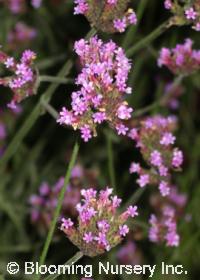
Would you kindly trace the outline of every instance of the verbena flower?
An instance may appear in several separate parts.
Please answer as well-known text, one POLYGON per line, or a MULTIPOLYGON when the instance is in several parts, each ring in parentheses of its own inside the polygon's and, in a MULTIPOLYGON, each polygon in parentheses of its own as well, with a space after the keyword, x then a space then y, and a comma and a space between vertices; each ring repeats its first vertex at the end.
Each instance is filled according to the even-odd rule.
POLYGON ((173 117, 169 117, 155 116, 153 117, 148 117, 141 121, 139 125, 132 129, 129 133, 129 137, 135 141, 136 141, 137 147, 139 148, 144 159, 150 168, 148 169, 144 168, 138 163, 132 162, 130 168, 130 173, 135 173, 139 175, 137 182, 140 187, 144 187, 150 184, 154 185, 158 185, 158 187, 162 196, 166 196, 170 194, 171 184, 171 171, 179 171, 183 162, 183 152, 174 146, 176 138, 173 134, 173 132, 176 126, 176 119, 173 117))
MULTIPOLYGON (((26 0, 0 0, 0 3, 6 4, 4 5, 9 8, 10 11, 14 14, 19 14, 25 12, 27 8, 28 4, 26 0)), ((42 0, 33 0, 29 1, 34 8, 39 8, 42 2, 42 0)))
POLYGON ((120 264, 134 265, 138 264, 137 265, 142 263, 142 256, 141 252, 137 246, 135 242, 130 239, 131 240, 126 241, 119 249, 117 253, 117 258, 120 264))
POLYGON ((165 8, 171 11, 174 15, 171 21, 171 24, 180 25, 186 25, 191 24, 193 29, 197 31, 200 31, 200 4, 199 0, 165 0, 164 3, 165 8))
POLYGON ((183 85, 174 85, 174 82, 172 81, 167 83, 166 82, 165 88, 164 95, 165 93, 166 101, 165 100, 164 105, 168 107, 169 109, 173 110, 177 110, 179 108, 180 104, 180 97, 185 93, 185 89, 183 85))
POLYGON ((149 236, 150 241, 157 243, 161 243, 165 242, 167 246, 174 247, 178 246, 180 242, 180 237, 177 231, 177 223, 182 217, 183 219, 184 210, 186 203, 187 199, 186 195, 177 192, 177 189, 174 185, 170 194, 167 198, 162 198, 154 194, 151 199, 151 203, 154 208, 156 213, 151 215, 149 222, 150 223, 149 236))
POLYGON ((80 86, 79 90, 72 93, 72 99, 71 104, 72 110, 69 110, 63 107, 57 122, 63 125, 71 125, 75 130, 79 129, 81 133, 81 136, 85 142, 97 135, 96 129, 97 125, 106 121, 115 129, 119 135, 126 135, 128 129, 125 122, 131 118, 131 114, 133 110, 124 99, 125 94, 131 94, 131 88, 127 86, 128 73, 129 73, 131 66, 129 61, 125 55, 124 51, 113 42, 104 43, 96 37, 92 37, 89 42, 83 39, 75 43, 75 51, 79 56, 82 67, 82 71, 78 76, 75 83, 80 86))
POLYGON ((74 14, 81 14, 85 15, 90 22, 92 26, 103 31, 112 33, 117 32, 124 32, 127 26, 131 24, 137 24, 137 18, 135 13, 132 9, 128 9, 128 5, 131 0, 104 0, 100 1, 90 0, 74 0, 76 5, 74 10, 74 14))
POLYGON ((97 191, 91 188, 86 190, 84 188, 81 192, 83 198, 82 203, 79 203, 76 207, 78 214, 78 219, 76 223, 69 219, 62 218, 61 230, 66 234, 70 241, 80 249, 84 254, 92 257, 98 255, 102 254, 106 251, 108 251, 120 243, 129 231, 129 229, 126 223, 129 217, 133 218, 138 215, 137 206, 129 206, 127 210, 121 214, 118 213, 118 209, 120 205, 121 201, 117 196, 111 196, 112 192, 112 189, 108 188, 99 192, 97 195, 97 191))
MULTIPOLYGON (((47 230, 49 229, 58 200, 58 198, 60 191, 63 186, 64 182, 64 177, 60 177, 56 183, 52 187, 49 183, 45 182, 42 183, 39 188, 39 193, 31 195, 30 200, 29 198, 30 209, 31 223, 38 227, 38 231, 42 234, 46 234, 47 230)), ((70 181, 65 193, 64 201, 63 201, 61 213, 60 217, 67 215, 71 217, 76 217, 77 213, 75 207, 80 201, 81 197, 80 190, 83 184, 88 183, 92 184, 96 183, 97 174, 96 170, 88 170, 77 164, 72 170, 70 181)))
POLYGON ((30 27, 23 22, 19 21, 20 22, 17 22, 13 29, 9 32, 7 37, 8 47, 9 49, 14 50, 18 49, 20 47, 29 45, 32 40, 37 36, 37 32, 35 28, 30 27))
POLYGON ((5 52, 0 51, 0 62, 4 65, 6 70, 10 72, 10 75, 9 75, 5 77, 0 77, 0 85, 2 85, 10 88, 13 94, 13 97, 11 103, 7 105, 12 108, 15 108, 17 103, 21 102, 23 99, 34 94, 35 94, 34 88, 36 81, 36 74, 33 67, 34 60, 36 59, 36 55, 33 51, 29 50, 25 50, 22 55, 20 61, 18 62, 12 57, 8 56, 5 52))
POLYGON ((158 66, 163 66, 163 65, 167 67, 175 74, 188 75, 200 69, 200 50, 194 50, 192 49, 192 45, 193 43, 191 39, 186 39, 184 44, 179 44, 174 48, 173 49, 163 48, 161 49, 160 54, 158 61, 158 66))

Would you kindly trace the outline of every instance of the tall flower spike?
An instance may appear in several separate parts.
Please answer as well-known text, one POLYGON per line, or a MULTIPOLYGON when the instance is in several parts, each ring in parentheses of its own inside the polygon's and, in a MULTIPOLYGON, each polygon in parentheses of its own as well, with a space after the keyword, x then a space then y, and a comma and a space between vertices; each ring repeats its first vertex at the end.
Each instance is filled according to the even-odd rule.
POLYGON ((131 65, 122 48, 119 47, 113 42, 104 43, 96 37, 92 37, 89 42, 83 39, 75 43, 75 51, 79 56, 82 67, 82 71, 78 76, 75 83, 80 86, 80 90, 72 93, 72 100, 71 105, 72 109, 70 111, 63 107, 57 122, 63 125, 71 125, 75 130, 79 129, 81 133, 81 136, 85 142, 89 141, 92 137, 97 135, 96 129, 97 125, 105 121, 107 121, 117 131, 118 135, 126 135, 128 130, 125 121, 131 118, 131 114, 133 110, 124 99, 125 94, 131 94, 131 88, 127 86, 128 73, 130 72, 131 65))
POLYGON ((35 94, 34 88, 36 81, 36 74, 33 68, 33 63, 36 58, 36 54, 30 50, 25 50, 27 51, 24 51, 19 62, 17 62, 14 58, 9 56, 3 52, 0 51, 0 63, 1 63, 12 73, 10 76, 4 77, 0 77, 0 85, 2 85, 10 88, 13 93, 13 97, 11 103, 7 105, 12 108, 16 108, 16 103, 20 102, 27 97, 32 95, 35 94))
POLYGON ((194 50, 192 49, 192 45, 193 43, 191 39, 186 39, 184 43, 185 44, 179 44, 174 48, 173 49, 163 48, 161 49, 160 54, 158 61, 158 66, 163 66, 163 65, 167 67, 175 74, 188 75, 200 69, 200 50, 194 50))
POLYGON ((96 0, 75 0, 75 7, 74 14, 84 14, 91 24, 91 25, 100 30, 111 33, 118 32, 124 32, 127 26, 131 24, 137 24, 137 18, 135 13, 132 9, 128 9, 128 5, 131 0, 100 0, 102 1, 96 0))
POLYGON ((163 117, 159 116, 149 117, 142 120, 137 128, 134 127, 129 133, 130 138, 137 142, 137 147, 140 148, 141 153, 144 159, 150 167, 150 169, 146 169, 141 167, 139 163, 132 162, 130 168, 130 173, 135 173, 139 175, 139 179, 137 181, 140 187, 144 187, 149 184, 158 185, 159 190, 162 196, 167 196, 170 194, 171 186, 171 170, 179 171, 183 162, 183 153, 179 149, 174 147, 174 144, 176 139, 172 132, 175 130, 176 124, 176 119, 173 117, 163 117))
POLYGON ((108 188, 106 190, 102 190, 99 194, 93 189, 84 190, 83 189, 81 193, 83 197, 82 203, 77 205, 78 217, 77 226, 74 226, 74 224, 71 220, 67 219, 62 219, 61 230, 64 232, 74 245, 75 245, 86 255, 93 257, 102 254, 106 251, 108 251, 120 243, 129 231, 129 229, 126 223, 129 217, 133 218, 138 215, 137 206, 130 206, 124 213, 120 214, 117 211, 121 201, 122 200, 115 196, 111 196, 113 190, 108 188))
POLYGON ((172 18, 170 24, 182 26, 183 25, 192 25, 192 28, 197 31, 200 31, 200 1, 198 0, 165 0, 164 3, 165 8, 173 13, 174 16, 172 18))

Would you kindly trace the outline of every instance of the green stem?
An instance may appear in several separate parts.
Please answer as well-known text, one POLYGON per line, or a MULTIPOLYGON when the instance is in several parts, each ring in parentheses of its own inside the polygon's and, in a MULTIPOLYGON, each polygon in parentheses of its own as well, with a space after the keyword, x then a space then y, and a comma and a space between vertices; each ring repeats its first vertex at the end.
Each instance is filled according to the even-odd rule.
MULTIPOLYGON (((45 262, 48 251, 54 232, 60 213, 66 190, 69 183, 70 178, 72 169, 74 165, 78 154, 79 148, 79 144, 76 142, 74 146, 71 158, 69 164, 66 174, 63 187, 62 188, 59 194, 57 207, 56 208, 54 214, 46 240, 43 248, 39 263, 41 264, 39 265, 43 265, 45 262)), ((35 279, 40 279, 40 275, 35 279)))
MULTIPOLYGON (((81 252, 82 251, 78 252, 70 259, 65 263, 64 262, 63 266, 71 266, 78 261, 83 257, 83 253, 81 252)), ((60 276, 57 274, 52 276, 51 275, 45 278, 44 280, 53 280, 57 278, 58 277, 60 276)))
POLYGON ((88 33, 85 37, 86 41, 87 40, 93 36, 97 33, 96 29, 93 27, 88 33))
POLYGON ((46 75, 42 75, 40 76, 39 77, 39 83, 42 82, 48 82, 52 83, 65 84, 73 83, 73 79, 69 79, 61 77, 57 76, 59 77, 50 76, 46 75))
POLYGON ((129 205, 133 205, 137 202, 144 192, 146 188, 144 187, 142 188, 137 189, 126 203, 124 207, 123 206, 124 211, 129 205))
POLYGON ((47 58, 40 61, 36 63, 36 65, 39 70, 43 70, 49 68, 62 61, 66 59, 66 53, 62 53, 64 54, 54 56, 54 57, 47 58))
POLYGON ((143 39, 138 42, 137 44, 130 48, 128 50, 126 53, 128 57, 130 57, 134 54, 139 50, 146 46, 148 46, 150 42, 151 42, 158 37, 164 32, 166 31, 169 25, 169 21, 167 21, 163 23, 147 36, 143 39))
POLYGON ((134 114, 134 118, 137 117, 139 117, 148 112, 158 107, 159 106, 164 106, 170 98, 173 91, 175 87, 179 85, 184 77, 185 76, 181 75, 175 78, 173 83, 168 94, 163 96, 158 100, 147 106, 141 109, 135 111, 134 114))
POLYGON ((59 115, 57 111, 48 103, 44 100, 41 100, 41 103, 47 112, 48 112, 56 121, 59 115))
POLYGON ((114 164, 113 151, 112 140, 110 136, 108 135, 106 135, 107 141, 107 145, 108 161, 108 166, 110 181, 112 187, 114 188, 116 194, 116 181, 115 177, 114 164))

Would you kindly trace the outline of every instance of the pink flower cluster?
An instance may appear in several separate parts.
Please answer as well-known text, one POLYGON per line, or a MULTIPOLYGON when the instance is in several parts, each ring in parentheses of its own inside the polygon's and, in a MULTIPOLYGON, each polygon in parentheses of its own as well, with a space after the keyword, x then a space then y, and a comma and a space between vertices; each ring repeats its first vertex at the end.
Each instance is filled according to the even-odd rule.
POLYGON ((182 0, 184 1, 178 0, 165 0, 164 3, 165 8, 169 10, 174 14, 174 18, 172 20, 172 24, 182 25, 185 24, 192 24, 192 28, 197 31, 200 31, 200 4, 199 0, 188 0, 190 1, 182 0))
POLYGON ((95 26, 98 29, 102 30, 106 32, 124 32, 127 26, 131 24, 137 24, 137 17, 132 8, 127 10, 128 2, 130 1, 124 0, 104 0, 97 2, 98 1, 78 0, 74 0, 76 5, 74 10, 74 14, 84 14, 94 27, 95 26))
POLYGON ((33 68, 33 63, 36 58, 36 55, 33 51, 29 50, 25 50, 23 53, 21 58, 19 62, 17 62, 14 58, 9 56, 3 52, 0 51, 0 62, 4 65, 6 69, 12 73, 10 76, 4 77, 0 77, 0 85, 2 85, 10 88, 13 93, 13 97, 11 103, 7 105, 11 108, 16 108, 16 103, 18 103, 21 101, 25 98, 34 94, 34 87, 36 80, 36 74, 33 68))
POLYGON ((183 217, 183 211, 187 200, 186 195, 178 193, 176 188, 174 186, 169 197, 163 201, 159 198, 154 197, 153 201, 153 205, 158 215, 152 214, 149 221, 151 226, 149 232, 149 238, 152 242, 159 243, 166 242, 166 245, 171 247, 179 245, 180 237, 177 231, 177 223, 179 219, 183 217))
POLYGON ((82 71, 78 76, 76 80, 76 84, 81 86, 80 90, 72 93, 72 100, 71 102, 72 110, 69 110, 63 107, 58 120, 61 125, 69 125, 75 129, 80 129, 82 139, 86 142, 93 136, 97 136, 96 126, 106 121, 117 130, 118 135, 127 135, 128 127, 123 123, 127 120, 131 118, 131 114, 133 110, 124 99, 125 94, 131 94, 131 88, 127 86, 127 79, 131 66, 129 61, 125 55, 123 49, 119 47, 113 42, 104 43, 96 37, 92 37, 89 42, 83 39, 75 43, 75 51, 79 56, 82 67, 82 71))
POLYGON ((186 39, 184 44, 179 44, 174 48, 173 49, 163 48, 161 49, 160 54, 158 61, 158 64, 160 67, 164 65, 165 66, 169 68, 174 74, 188 75, 199 69, 200 69, 200 50, 194 50, 192 49, 192 45, 193 43, 191 39, 186 39))
POLYGON ((8 40, 8 48, 14 50, 22 46, 26 46, 27 45, 36 37, 37 33, 37 31, 33 28, 30 27, 24 23, 19 21, 20 22, 17 22, 13 29, 8 33, 7 42, 8 40))
POLYGON ((149 169, 142 168, 140 164, 135 162, 131 163, 130 169, 130 173, 136 173, 139 175, 139 179, 137 181, 140 187, 144 187, 149 184, 159 185, 159 189, 162 196, 166 196, 170 194, 171 182, 171 170, 179 170, 183 162, 183 155, 182 151, 175 147, 174 149, 174 144, 176 139, 172 132, 176 126, 176 119, 173 117, 169 117, 156 116, 152 117, 149 117, 141 121, 139 128, 133 128, 129 133, 130 138, 136 141, 138 149, 139 148, 144 159, 151 168, 149 169))
POLYGON ((4 123, 1 119, 1 111, 0 113, 0 157, 1 157, 4 151, 4 144, 5 144, 4 142, 7 135, 6 127, 4 123))
POLYGON ((180 102, 180 97, 184 94, 185 90, 186 89, 182 86, 184 85, 174 85, 174 81, 171 81, 166 84, 164 93, 166 98, 166 102, 163 104, 165 105, 172 110, 175 110, 179 108, 180 102))
MULTIPOLYGON (((17 14, 25 12, 27 7, 27 1, 25 0, 0 0, 0 4, 2 3, 6 5, 13 14, 17 14)), ((31 0, 31 5, 35 8, 39 8, 42 2, 42 0, 31 0)))
POLYGON ((105 190, 101 190, 99 194, 93 189, 91 188, 86 190, 84 188, 81 193, 83 197, 82 203, 79 203, 76 207, 78 214, 78 223, 76 227, 74 223, 71 219, 67 219, 63 218, 62 221, 61 230, 64 232, 74 245, 76 245, 84 254, 92 257, 97 255, 102 254, 107 251, 119 244, 129 231, 129 229, 126 223, 128 218, 131 217, 133 218, 138 215, 137 206, 129 206, 127 210, 119 215, 117 211, 120 205, 121 201, 117 196, 111 196, 112 192, 112 189, 108 188, 105 190))
POLYGON ((141 264, 142 262, 142 255, 139 249, 134 241, 130 240, 128 240, 125 244, 124 243, 118 251, 117 254, 117 258, 120 264, 135 265, 141 264))
MULTIPOLYGON (((64 182, 64 177, 62 177, 51 187, 47 182, 43 182, 39 188, 39 194, 35 194, 30 197, 29 201, 31 208, 30 207, 31 218, 31 222, 38 227, 39 232, 46 234, 47 230, 49 229, 58 200, 58 198, 60 191, 63 186, 64 182)), ((83 169, 83 167, 77 164, 72 170, 69 186, 68 184, 65 194, 64 201, 62 207, 61 216, 68 215, 71 217, 76 217, 77 213, 75 207, 79 203, 81 198, 80 191, 81 187, 85 182, 91 184, 96 183, 96 174, 95 170, 89 170, 83 169)))

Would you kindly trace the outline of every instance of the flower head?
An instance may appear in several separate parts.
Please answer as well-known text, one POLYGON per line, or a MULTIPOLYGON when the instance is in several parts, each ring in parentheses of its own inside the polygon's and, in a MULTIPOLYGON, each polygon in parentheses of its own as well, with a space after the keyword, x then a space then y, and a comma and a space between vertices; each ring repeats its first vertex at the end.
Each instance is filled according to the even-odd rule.
POLYGON ((143 168, 140 164, 135 162, 131 163, 130 170, 129 168, 130 173, 135 173, 139 175, 139 179, 136 180, 140 187, 144 187, 148 184, 157 185, 162 196, 167 196, 170 194, 171 184, 171 170, 178 171, 183 163, 183 155, 182 151, 177 148, 173 146, 175 142, 176 137, 172 134, 176 127, 176 119, 172 116, 167 117, 163 117, 158 115, 158 116, 144 118, 137 127, 130 129, 135 131, 133 135, 129 133, 129 137, 135 141, 136 141, 137 146, 140 150, 143 157, 146 162, 150 167, 150 169, 143 168))
POLYGON ((82 67, 82 71, 78 76, 75 83, 80 86, 80 90, 72 93, 72 100, 71 104, 72 110, 68 111, 64 106, 58 119, 58 124, 70 125, 75 129, 79 129, 81 133, 81 137, 85 142, 89 141, 92 137, 97 135, 96 126, 106 121, 117 131, 118 135, 127 135, 128 129, 124 122, 131 118, 131 114, 133 110, 124 99, 125 94, 130 92, 130 89, 127 85, 128 74, 130 70, 131 66, 129 61, 125 55, 124 51, 113 42, 104 43, 96 37, 92 37, 89 42, 83 39, 80 40, 75 43, 75 51, 79 56, 82 67))
POLYGON ((116 196, 111 196, 112 189, 108 188, 106 190, 102 190, 98 195, 94 189, 82 190, 83 199, 81 204, 78 204, 76 208, 78 212, 77 226, 73 226, 70 220, 70 227, 64 227, 63 223, 62 221, 61 229, 74 244, 86 255, 91 256, 95 256, 101 254, 109 250, 119 244, 129 231, 129 229, 126 222, 129 217, 134 217, 138 215, 137 208, 136 206, 129 206, 127 210, 123 213, 119 214, 117 210, 119 207, 121 200, 116 196))
POLYGON ((74 14, 81 14, 85 15, 92 25, 96 27, 96 28, 105 32, 113 33, 116 32, 124 32, 127 26, 131 24, 137 24, 137 18, 135 12, 131 9, 127 9, 129 0, 105 0, 99 1, 91 0, 93 1, 85 0, 74 0, 76 5, 74 10, 74 14))
POLYGON ((36 54, 33 51, 29 50, 25 50, 22 54, 20 61, 18 62, 12 57, 9 56, 3 52, 0 51, 0 63, 2 63, 12 74, 11 76, 0 78, 0 84, 4 86, 9 87, 13 93, 13 97, 11 102, 10 105, 14 108, 16 107, 16 103, 20 102, 25 98, 34 94, 35 93, 34 88, 36 80, 36 74, 33 68, 33 63, 36 58, 36 54))
POLYGON ((160 55, 158 60, 158 64, 159 66, 163 66, 163 65, 169 68, 174 74, 178 74, 187 75, 192 73, 200 68, 200 50, 194 50, 192 49, 192 45, 193 43, 191 39, 186 39, 184 44, 178 44, 175 48, 171 49, 162 48, 160 52, 160 55))

